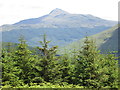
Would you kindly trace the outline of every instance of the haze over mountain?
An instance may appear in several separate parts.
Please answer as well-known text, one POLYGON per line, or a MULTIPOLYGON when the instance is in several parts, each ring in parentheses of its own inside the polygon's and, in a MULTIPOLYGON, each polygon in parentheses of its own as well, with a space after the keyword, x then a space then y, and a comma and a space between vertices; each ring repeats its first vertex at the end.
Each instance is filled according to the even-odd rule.
MULTIPOLYGON (((94 40, 96 44, 97 48, 103 52, 105 52, 118 51, 118 47, 119 49, 118 44, 118 37, 119 39, 118 35, 118 31, 120 28, 119 26, 118 28, 118 25, 115 26, 109 29, 94 35, 90 36, 89 38, 94 40)), ((63 48, 60 49, 66 50, 65 49, 69 51, 72 50, 70 51, 79 50, 83 45, 83 41, 84 43, 85 38, 78 40, 68 45, 67 45, 63 48)))
POLYGON ((51 45, 57 45, 64 46, 64 45, 80 39, 86 36, 87 35, 92 35, 100 32, 112 27, 113 26, 117 24, 117 22, 115 21, 111 21, 102 19, 89 14, 85 15, 81 14, 72 14, 57 8, 53 10, 48 14, 41 17, 29 19, 23 20, 12 25, 4 25, 0 27, 0 28, 2 31, 2 37, 4 42, 18 42, 18 39, 20 36, 21 35, 25 36, 25 38, 28 42, 29 45, 33 45, 34 46, 39 45, 38 42, 39 41, 41 40, 40 35, 42 35, 45 33, 46 33, 49 40, 53 40, 52 41, 51 45))

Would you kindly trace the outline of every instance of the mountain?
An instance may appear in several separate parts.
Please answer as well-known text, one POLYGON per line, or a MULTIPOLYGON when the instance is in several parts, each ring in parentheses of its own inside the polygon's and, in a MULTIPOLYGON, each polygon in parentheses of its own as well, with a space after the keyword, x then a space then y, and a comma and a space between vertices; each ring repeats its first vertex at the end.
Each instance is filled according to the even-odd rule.
POLYGON ((42 40, 41 37, 44 33, 46 33, 49 40, 50 40, 53 42, 49 45, 57 45, 62 46, 67 45, 67 44, 80 39, 84 37, 86 34, 87 32, 87 35, 93 35, 97 33, 101 32, 117 24, 117 22, 115 21, 111 21, 102 19, 89 14, 86 15, 82 14, 72 14, 60 9, 57 8, 53 10, 48 14, 41 17, 28 19, 24 20, 21 21, 11 25, 4 25, 0 27, 0 34, 2 31, 2 41, 7 42, 12 42, 17 43, 20 36, 21 35, 23 35, 28 42, 29 45, 35 46, 39 45, 38 41, 42 40))
MULTIPOLYGON (((90 36, 89 37, 89 38, 94 40, 97 46, 97 48, 103 52, 118 51, 118 37, 119 39, 118 35, 118 31, 120 28, 119 26, 118 28, 118 25, 115 26, 109 29, 94 35, 90 36)), ((81 39, 72 43, 68 45, 63 48, 62 49, 62 53, 63 51, 64 50, 66 49, 66 50, 71 52, 72 51, 81 49, 82 46, 85 39, 84 37, 83 39, 81 39)))

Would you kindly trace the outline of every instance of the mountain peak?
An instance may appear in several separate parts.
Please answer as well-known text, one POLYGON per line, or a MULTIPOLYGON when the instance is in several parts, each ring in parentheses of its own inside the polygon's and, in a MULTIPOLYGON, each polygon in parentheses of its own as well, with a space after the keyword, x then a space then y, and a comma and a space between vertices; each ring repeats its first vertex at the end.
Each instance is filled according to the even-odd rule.
POLYGON ((61 9, 57 8, 53 10, 48 14, 54 16, 62 14, 69 14, 69 13, 61 9))

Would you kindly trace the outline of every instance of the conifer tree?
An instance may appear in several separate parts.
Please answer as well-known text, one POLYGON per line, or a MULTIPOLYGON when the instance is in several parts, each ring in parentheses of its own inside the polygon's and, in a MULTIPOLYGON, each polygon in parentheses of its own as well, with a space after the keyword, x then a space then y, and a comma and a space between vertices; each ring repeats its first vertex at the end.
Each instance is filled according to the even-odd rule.
POLYGON ((104 57, 101 61, 101 68, 100 73, 101 71, 101 77, 100 82, 101 80, 101 84, 103 87, 114 88, 118 88, 118 79, 119 81, 118 74, 118 67, 119 69, 118 59, 115 54, 110 53, 105 55, 104 56, 104 57))
POLYGON ((108 87, 112 87, 116 85, 117 87, 117 69, 118 71, 117 66, 117 64, 115 60, 115 57, 113 56, 109 56, 109 54, 106 58, 104 55, 105 54, 100 54, 96 47, 94 42, 93 40, 89 40, 89 39, 87 36, 86 39, 84 43, 84 46, 82 47, 82 51, 80 51, 80 55, 79 53, 78 58, 75 70, 76 74, 75 72, 77 84, 79 83, 80 85, 90 88, 100 88, 108 86, 108 87))
POLYGON ((9 51, 4 48, 2 50, 1 60, 0 58, 1 61, 2 59, 2 84, 3 86, 6 85, 16 86, 22 84, 22 83, 19 79, 20 69, 16 67, 16 62, 14 62, 13 57, 14 59, 14 55, 13 52, 7 52, 9 51))
POLYGON ((61 60, 59 64, 60 64, 60 66, 62 77, 62 82, 71 83, 71 77, 70 79, 71 71, 71 67, 72 69, 71 65, 72 67, 71 62, 71 58, 66 54, 60 57, 62 58, 59 60, 61 60))
POLYGON ((41 73, 44 80, 48 82, 57 83, 55 82, 60 82, 60 78, 61 80, 60 75, 59 66, 57 62, 57 57, 55 57, 57 50, 57 46, 52 46, 54 47, 49 48, 48 44, 51 42, 46 40, 46 36, 44 33, 43 40, 44 41, 40 41, 40 43, 42 46, 42 48, 38 47, 38 48, 42 55, 40 56, 42 57, 40 61, 41 66, 42 70, 40 73, 41 73))
POLYGON ((82 47, 82 51, 80 51, 80 54, 79 54, 76 66, 76 74, 77 84, 79 83, 83 86, 91 88, 96 88, 100 87, 100 84, 98 78, 99 78, 98 71, 98 66, 100 59, 99 53, 96 48, 95 44, 93 40, 89 40, 89 39, 87 36, 86 39, 84 43, 84 46, 82 47))
POLYGON ((21 80, 23 80, 24 83, 30 83, 32 78, 36 77, 34 75, 33 69, 34 71, 34 65, 35 61, 34 56, 31 55, 31 51, 27 48, 26 40, 25 42, 24 37, 20 37, 19 42, 20 40, 20 42, 17 47, 17 50, 15 52, 14 61, 17 62, 17 66, 20 68, 21 72, 19 76, 21 80))

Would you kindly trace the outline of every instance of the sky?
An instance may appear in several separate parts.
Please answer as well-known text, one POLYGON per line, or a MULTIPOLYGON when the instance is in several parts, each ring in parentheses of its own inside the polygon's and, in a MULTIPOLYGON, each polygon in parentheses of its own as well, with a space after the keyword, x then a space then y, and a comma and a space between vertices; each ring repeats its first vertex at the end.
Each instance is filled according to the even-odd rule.
POLYGON ((47 14, 51 11, 56 8, 58 8, 73 14, 90 14, 104 19, 117 21, 118 19, 118 1, 120 0, 0 0, 0 25, 7 24, 12 24, 17 22, 21 20, 32 18, 36 18, 47 14))

